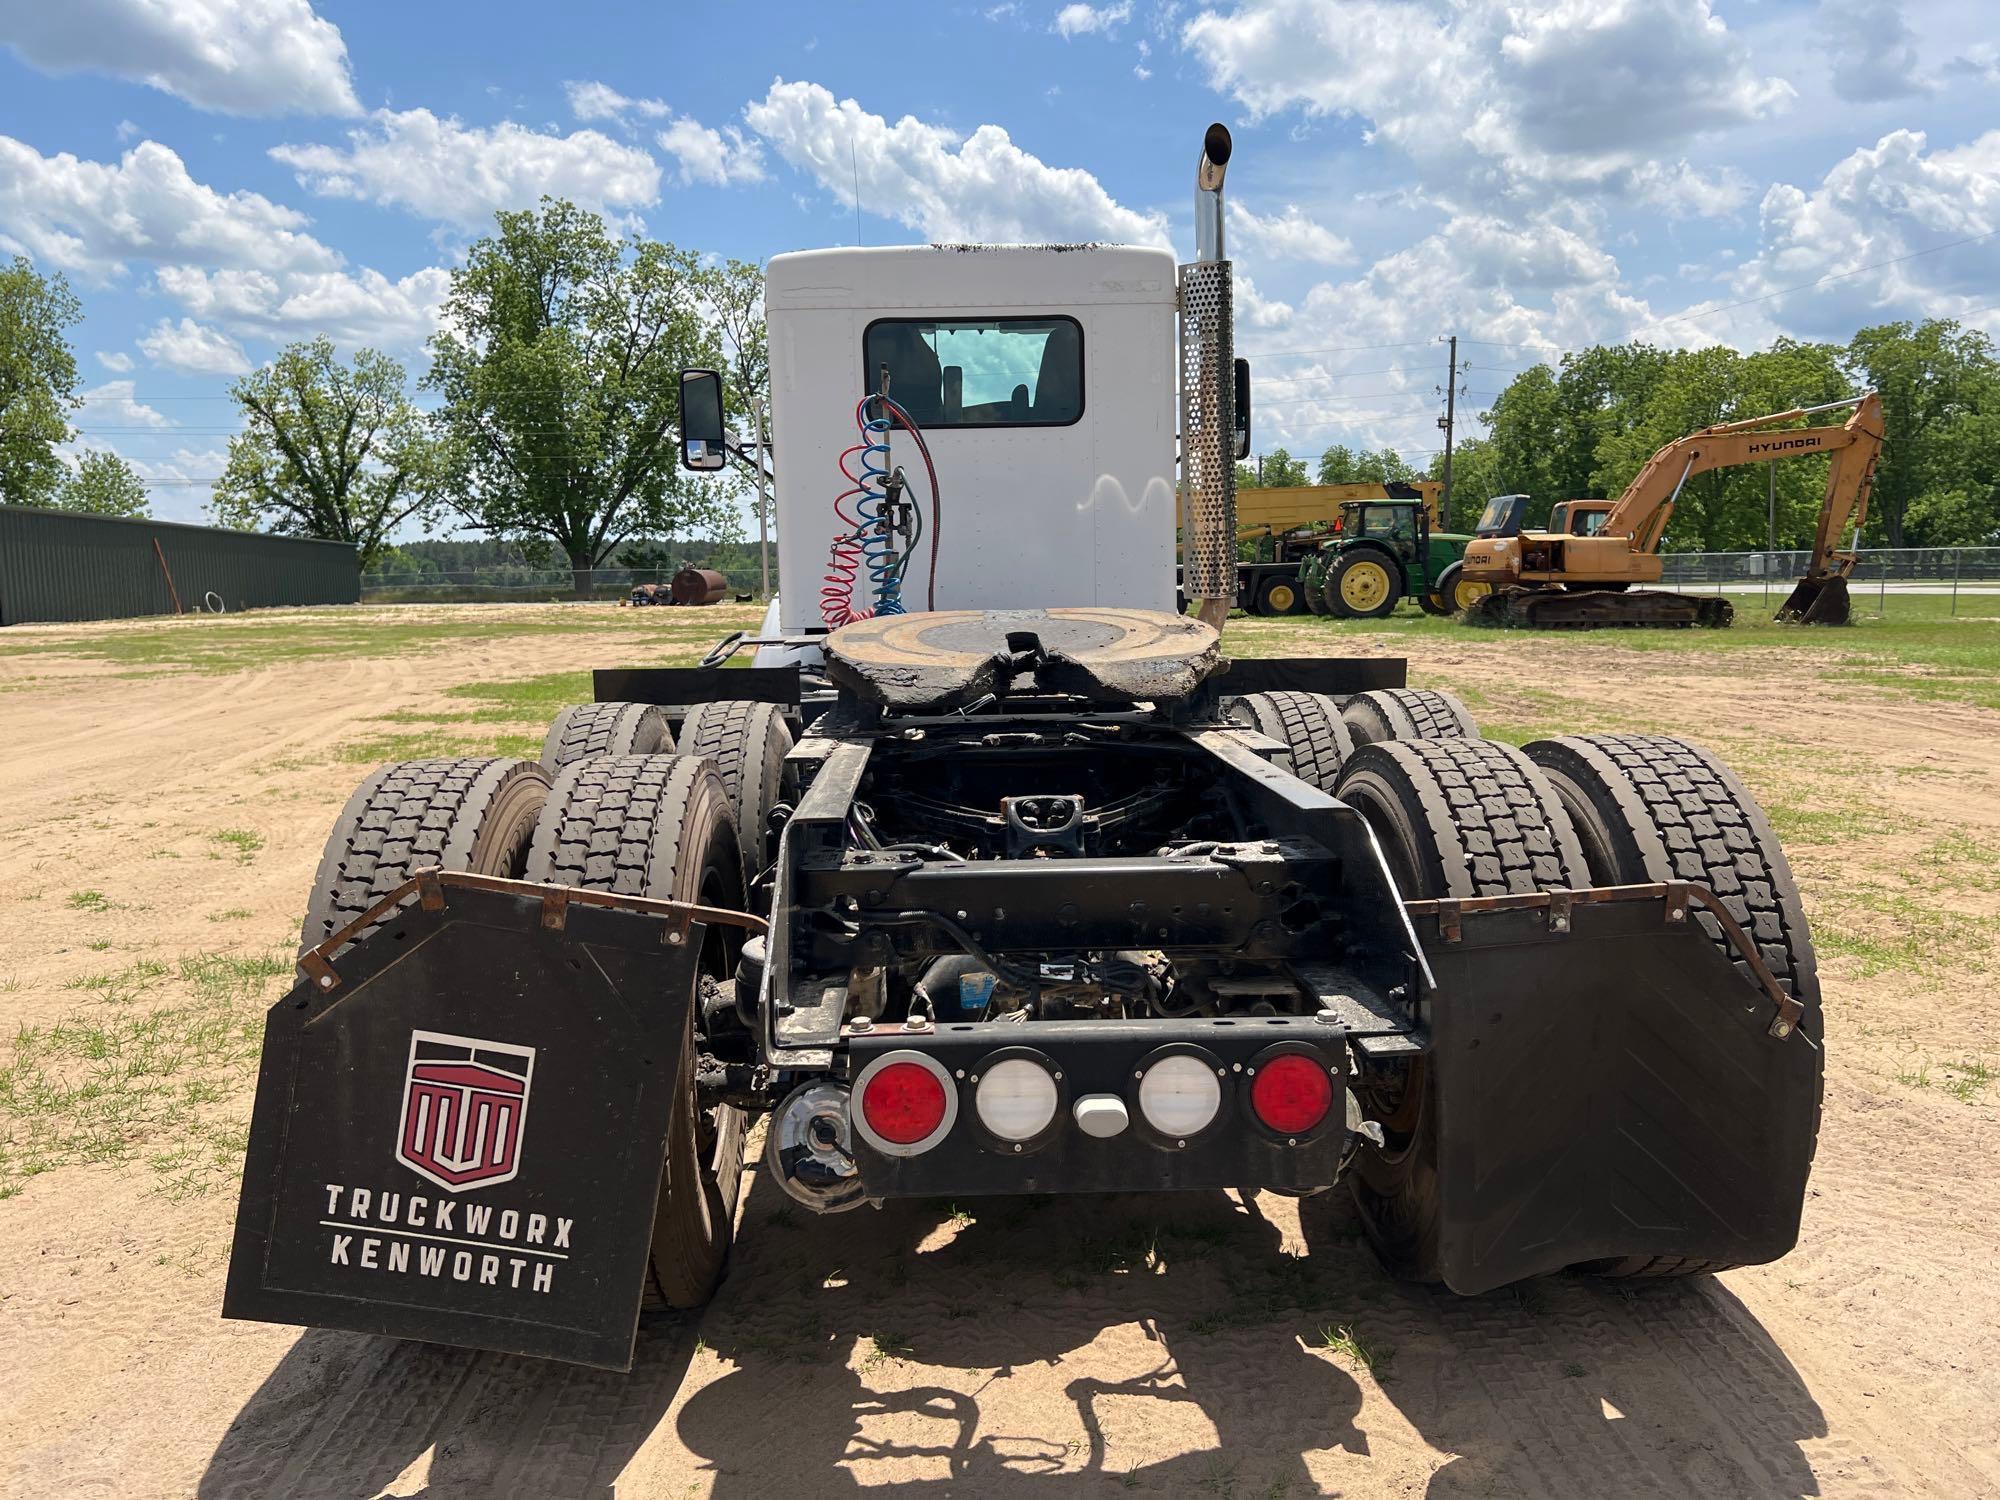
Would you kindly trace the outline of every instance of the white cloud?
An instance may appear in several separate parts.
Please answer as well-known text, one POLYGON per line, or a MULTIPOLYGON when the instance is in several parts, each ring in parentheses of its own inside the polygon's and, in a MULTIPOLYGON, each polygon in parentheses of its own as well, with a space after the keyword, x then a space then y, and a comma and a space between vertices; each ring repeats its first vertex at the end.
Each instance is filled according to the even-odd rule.
POLYGON ((1068 40, 1080 35, 1099 34, 1110 35, 1120 25, 1131 18, 1132 8, 1131 0, 1121 0, 1116 5, 1094 7, 1085 3, 1067 3, 1057 14, 1051 29, 1068 40))
POLYGON ((1235 199, 1227 207, 1229 234, 1245 253, 1270 259, 1303 261, 1327 265, 1345 264, 1355 257, 1350 241, 1306 216, 1296 205, 1287 205, 1281 216, 1259 216, 1235 199))
POLYGON ((565 81, 563 85, 573 117, 583 121, 606 120, 624 122, 628 116, 635 113, 650 118, 663 118, 671 112, 665 101, 653 98, 635 98, 627 96, 599 81, 565 81))
POLYGON ((130 355, 122 352, 114 352, 108 353, 100 351, 96 355, 97 360, 106 368, 116 373, 129 373, 135 366, 135 362, 130 355))
POLYGON ((286 341, 323 333, 345 346, 367 345, 395 351, 414 351, 436 329, 451 282, 447 270, 433 266, 394 280, 373 269, 275 276, 252 270, 207 271, 197 266, 162 267, 156 275, 159 289, 182 304, 199 319, 215 323, 240 336, 286 341))
POLYGON ((1903 14, 1900 0, 1822 0, 1817 21, 1830 55, 1834 93, 1848 102, 1873 102, 1928 92, 1932 87, 1922 72, 1916 39, 1903 14))
POLYGON ((183 316, 177 324, 167 319, 160 320, 152 330, 138 341, 139 347, 153 364, 184 373, 232 376, 247 374, 252 366, 241 346, 226 334, 183 316))
POLYGON ((1369 139, 1407 153, 1433 190, 1459 200, 1513 197, 1534 200, 1591 189, 1620 194, 1633 188, 1634 174, 1689 140, 1767 117, 1795 97, 1788 82, 1756 72, 1747 45, 1713 14, 1708 0, 1350 0, 1335 6, 1312 0, 1240 0, 1232 11, 1203 10, 1180 30, 1184 50, 1205 64, 1211 85, 1233 96, 1255 119, 1295 109, 1306 117, 1354 115, 1370 123, 1369 139))
POLYGON ((323 145, 280 145, 268 154, 294 169, 300 183, 315 194, 399 206, 419 215, 469 226, 485 221, 495 210, 533 207, 544 194, 563 197, 591 209, 613 213, 653 204, 658 198, 660 168, 648 153, 589 129, 566 135, 534 131, 510 122, 476 128, 420 108, 406 111, 376 110, 367 123, 348 132, 348 148, 323 145))
POLYGON ((699 182, 719 187, 761 181, 765 178, 761 145, 748 137, 738 128, 730 125, 721 131, 703 126, 691 118, 682 117, 657 134, 657 144, 679 161, 679 178, 683 185, 699 182))
POLYGON ((48 72, 95 71, 147 84, 204 109, 238 115, 272 115, 290 113, 356 115, 361 111, 350 82, 346 48, 338 28, 315 13, 307 0, 12 0, 0 6, 0 40, 11 44, 28 63, 48 72))
POLYGON ((130 380, 114 380, 81 392, 82 407, 80 424, 86 431, 105 428, 142 428, 156 430, 176 425, 161 412, 134 399, 135 383, 130 380))
POLYGON ((1748 202, 1752 191, 1750 181, 1735 169, 1724 168, 1706 177, 1683 160, 1672 163, 1646 162, 1634 168, 1628 180, 1631 193, 1638 202, 1663 212, 1669 218, 1703 217, 1714 218, 1731 215, 1748 202))
POLYGON ((1952 75, 1967 76, 1986 83, 2000 83, 2000 45, 1982 42, 1971 46, 1962 54, 1953 57, 1945 66, 1944 72, 1952 75))
POLYGON ((295 269, 330 269, 341 262, 336 253, 302 231, 308 220, 296 211, 244 190, 224 195, 192 179, 178 154, 155 142, 142 142, 113 164, 82 160, 66 153, 46 158, 22 142, 0 135, 0 248, 22 250, 39 260, 102 282, 126 272, 128 260, 295 269))
POLYGON ((1771 187, 1761 203, 1762 247, 1740 270, 1730 300, 1754 297, 1838 275, 1840 279, 1772 298, 1756 312, 1695 320, 1717 336, 1745 317, 1765 317, 1778 326, 1810 335, 1847 338, 1857 326, 1891 317, 1988 315, 1979 321, 1993 324, 1995 240, 1953 246, 1953 242, 2000 230, 2000 129, 1953 149, 1930 152, 1923 132, 1899 129, 1841 159, 1811 191, 1784 182, 1771 187))
POLYGON ((778 82, 745 112, 746 121, 789 165, 809 173, 843 205, 852 206, 857 170, 863 206, 875 214, 895 219, 934 240, 1003 242, 1099 240, 1165 246, 1170 242, 1164 214, 1123 207, 1086 170, 1053 167, 1013 144, 1004 128, 984 124, 968 136, 906 116, 892 125, 850 99, 840 101, 818 84, 778 82))

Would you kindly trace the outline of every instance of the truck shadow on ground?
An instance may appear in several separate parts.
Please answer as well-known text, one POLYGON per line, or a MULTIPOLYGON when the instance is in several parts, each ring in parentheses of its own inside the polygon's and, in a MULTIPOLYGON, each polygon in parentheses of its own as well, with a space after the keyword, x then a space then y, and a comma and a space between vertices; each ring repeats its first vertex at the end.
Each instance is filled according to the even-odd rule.
POLYGON ((1563 1276, 1473 1300, 1391 1282, 1364 1246, 1343 1192, 1298 1204, 1307 1254, 1283 1253, 1276 1201, 1215 1194, 897 1204, 817 1221, 760 1179, 750 1192, 731 1277, 704 1316, 649 1319, 631 1376, 326 1332, 305 1334, 245 1408, 211 1462, 202 1495, 254 1494, 607 1495, 621 1476, 643 1492, 683 1488, 688 1458, 649 1440, 665 1421, 719 1496, 832 1494, 883 1483, 979 1494, 1070 1485, 1095 1493, 1303 1494, 1396 1481, 1438 1495, 1816 1495, 1801 1443, 1826 1431, 1818 1406, 1781 1352, 1729 1292, 1714 1282, 1625 1286, 1563 1276))

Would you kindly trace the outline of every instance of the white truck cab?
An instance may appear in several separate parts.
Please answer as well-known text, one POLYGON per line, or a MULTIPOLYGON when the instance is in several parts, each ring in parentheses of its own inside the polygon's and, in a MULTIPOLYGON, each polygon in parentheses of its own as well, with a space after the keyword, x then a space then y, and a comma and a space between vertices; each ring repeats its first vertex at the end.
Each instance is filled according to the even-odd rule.
MULTIPOLYGON (((929 246, 816 250, 775 256, 766 279, 782 604, 773 625, 792 634, 823 628, 820 592, 840 522, 832 502, 851 486, 840 457, 857 442, 856 405, 889 375, 889 393, 919 426, 935 461, 940 492, 935 537, 924 536, 904 576, 903 599, 916 610, 932 597, 932 540, 936 543, 935 604, 941 610, 1100 604, 1173 610, 1175 507, 1175 261, 1168 251, 1121 246, 929 246)), ((909 474, 911 500, 931 523, 929 485, 914 440, 900 429, 889 434, 893 462, 909 474)), ((854 587, 857 607, 866 606, 866 574, 854 587)))

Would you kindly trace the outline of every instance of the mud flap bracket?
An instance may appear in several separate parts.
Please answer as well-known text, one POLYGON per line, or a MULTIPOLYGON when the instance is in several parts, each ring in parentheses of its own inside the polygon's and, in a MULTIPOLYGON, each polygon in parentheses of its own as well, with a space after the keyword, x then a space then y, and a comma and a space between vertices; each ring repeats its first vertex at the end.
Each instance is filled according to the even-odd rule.
POLYGON ((676 1082, 681 1074, 705 909, 646 902, 613 908, 600 892, 566 891, 483 877, 422 872, 343 933, 301 958, 299 983, 269 1011, 223 1315, 381 1334, 629 1369, 676 1082))
POLYGON ((1631 1256, 1678 1257, 1727 1265, 1776 1259, 1794 1245, 1815 1141, 1823 1066, 1816 1011, 1806 1011, 1774 980, 1747 938, 1705 887, 1658 885, 1410 905, 1410 913, 1438 983, 1426 1011, 1431 1035, 1443 1276, 1457 1292, 1472 1294, 1579 1263, 1631 1256))

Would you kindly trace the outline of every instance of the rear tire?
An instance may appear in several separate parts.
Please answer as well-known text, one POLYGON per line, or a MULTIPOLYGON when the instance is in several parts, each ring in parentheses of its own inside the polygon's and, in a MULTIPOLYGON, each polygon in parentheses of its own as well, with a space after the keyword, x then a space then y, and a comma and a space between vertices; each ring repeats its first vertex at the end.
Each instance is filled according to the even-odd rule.
MULTIPOLYGON (((1821 1046, 1822 1022, 1815 956, 1797 885, 1773 829, 1753 796, 1728 767, 1696 746, 1669 737, 1645 735, 1593 735, 1534 742, 1525 752, 1543 769, 1578 830, 1593 884, 1640 884, 1680 880, 1707 885, 1751 938, 1774 976, 1805 1007, 1798 1028, 1814 1047, 1821 1046)), ((1722 1262, 1641 1256, 1587 1263, 1578 1269, 1613 1278, 1667 1278, 1703 1274, 1731 1268, 1722 1262)), ((1695 918, 1750 986, 1745 1003, 1762 992, 1713 917, 1696 907, 1695 918)), ((1821 1099, 1815 1094, 1813 1134, 1817 1135, 1821 1099)))
POLYGON ((1337 703, 1323 695, 1300 691, 1281 690, 1255 693, 1230 699, 1225 708, 1226 716, 1233 722, 1283 742, 1287 747, 1284 766, 1300 779, 1331 794, 1354 745, 1337 703))
POLYGON ((678 746, 680 754, 703 757, 713 761, 730 796, 746 867, 746 881, 753 881, 772 863, 769 823, 772 808, 794 794, 784 763, 795 741, 778 705, 742 700, 729 700, 698 705, 690 711, 683 723, 678 746))
MULTIPOLYGON (((657 755, 590 759, 568 765, 557 779, 533 835, 527 866, 527 878, 545 883, 744 909, 743 864, 728 793, 710 762, 692 757, 657 755)), ((743 1112, 728 1105, 702 1109, 695 1089, 703 981, 731 984, 741 933, 716 924, 706 930, 695 992, 688 997, 687 1023, 652 1240, 651 1263, 654 1288, 670 1307, 701 1306, 712 1295, 726 1268, 741 1178, 745 1124, 743 1112)))
POLYGON ((1403 592, 1402 566, 1372 546, 1339 553, 1328 568, 1324 589, 1330 613, 1347 618, 1379 619, 1391 614, 1403 592))
MULTIPOLYGON (((1535 766, 1511 746, 1476 740, 1382 742, 1357 749, 1340 780, 1336 794, 1360 813, 1376 835, 1400 894, 1407 899, 1496 895, 1585 885, 1586 868, 1581 845, 1553 789, 1535 766)), ((1432 1282, 1441 1279, 1436 1094, 1421 1059, 1400 1072, 1356 1079, 1365 1115, 1381 1124, 1386 1140, 1381 1148, 1361 1139, 1347 1179, 1365 1233, 1389 1272, 1404 1279, 1432 1282)))
POLYGON ((1285 616, 1301 613, 1305 608, 1297 577, 1274 576, 1266 579, 1258 589, 1256 613, 1265 616, 1285 616))
POLYGON ((604 702, 570 706, 562 710, 553 722, 545 738, 540 762, 552 777, 566 765, 588 757, 672 753, 672 737, 664 709, 652 704, 604 702))
POLYGON ((1437 690, 1403 689, 1368 690, 1347 700, 1342 713, 1357 746, 1388 741, 1409 740, 1477 739, 1479 730, 1469 711, 1455 695, 1437 690))
MULTIPOLYGON (((530 837, 549 791, 549 778, 538 764, 505 757, 407 761, 381 766, 351 796, 326 843, 308 903, 300 951, 322 943, 422 869, 428 867, 514 878, 522 875, 530 837)), ((356 936, 365 936, 381 925, 378 921, 356 936)))

